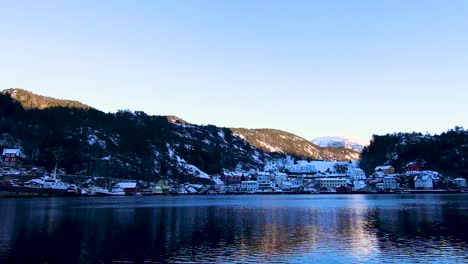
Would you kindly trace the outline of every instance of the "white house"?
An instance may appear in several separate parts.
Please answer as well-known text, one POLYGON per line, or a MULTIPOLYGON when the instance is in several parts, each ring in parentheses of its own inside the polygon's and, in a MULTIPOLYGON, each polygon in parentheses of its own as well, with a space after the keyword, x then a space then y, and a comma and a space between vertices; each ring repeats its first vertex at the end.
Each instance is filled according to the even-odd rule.
POLYGON ((455 180, 454 178, 454 182, 458 187, 462 188, 466 188, 467 186, 467 180, 463 178, 456 178, 455 180))
POLYGON ((257 192, 259 190, 259 186, 258 181, 242 181, 241 184, 241 189, 248 192, 257 192))
POLYGON ((383 183, 378 183, 375 185, 377 190, 384 190, 383 183))
POLYGON ((422 174, 414 177, 415 188, 418 189, 433 189, 433 179, 430 175, 426 175, 422 174))
POLYGON ((360 180, 358 181, 353 181, 353 186, 354 184, 353 190, 355 191, 364 189, 367 186, 364 181, 360 180))
POLYGON ((347 185, 347 179, 341 178, 320 178, 316 180, 318 180, 320 187, 321 188, 334 189, 334 188, 347 185))
POLYGON ((355 181, 364 180, 366 179, 366 175, 364 171, 362 169, 349 166, 348 168, 348 172, 350 176, 351 180, 355 181))
POLYGON ((291 190, 293 185, 294 184, 290 181, 283 181, 280 186, 282 190, 287 191, 291 190))
POLYGON ((259 191, 273 191, 275 188, 275 183, 270 180, 268 176, 258 176, 257 180, 258 182, 258 187, 259 191))
POLYGON ((299 191, 304 189, 303 182, 301 179, 293 179, 288 181, 284 181, 279 185, 283 191, 299 191))
POLYGON ((282 175, 284 174, 278 174, 273 176, 274 180, 274 183, 279 186, 281 186, 283 181, 287 181, 287 176, 286 174, 282 175))
POLYGON ((400 188, 399 184, 394 176, 385 176, 383 180, 383 189, 386 190, 396 190, 400 188))
POLYGON ((293 179, 292 182, 292 189, 298 191, 304 189, 304 184, 302 180, 300 179, 293 179))

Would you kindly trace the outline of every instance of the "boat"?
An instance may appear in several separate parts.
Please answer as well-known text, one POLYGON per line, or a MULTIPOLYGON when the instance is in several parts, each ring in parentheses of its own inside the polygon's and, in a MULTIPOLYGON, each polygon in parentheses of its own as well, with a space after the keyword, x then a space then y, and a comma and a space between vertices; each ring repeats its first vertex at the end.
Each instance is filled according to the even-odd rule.
POLYGON ((50 189, 54 189, 67 190, 69 186, 65 183, 59 180, 55 177, 44 176, 44 177, 40 178, 44 181, 43 182, 42 188, 50 189))
POLYGON ((82 189, 82 195, 85 196, 95 196, 100 192, 107 192, 110 190, 100 187, 93 186, 86 188, 82 189))
POLYGON ((98 196, 125 196, 126 194, 124 190, 118 186, 115 186, 110 190, 99 188, 95 190, 95 195, 98 196))
POLYGON ((83 192, 82 194, 82 189, 80 188, 75 184, 70 184, 67 189, 67 192, 68 196, 82 196, 83 192))

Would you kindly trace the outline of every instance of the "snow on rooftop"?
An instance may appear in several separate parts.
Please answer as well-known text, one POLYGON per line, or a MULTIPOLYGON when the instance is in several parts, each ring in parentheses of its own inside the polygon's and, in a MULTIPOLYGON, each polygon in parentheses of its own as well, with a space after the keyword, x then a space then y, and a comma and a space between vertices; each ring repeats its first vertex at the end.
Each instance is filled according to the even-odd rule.
POLYGON ((319 178, 315 180, 322 181, 334 181, 343 180, 347 180, 343 178, 331 178, 325 177, 327 178, 319 178))
POLYGON ((6 148, 4 149, 3 150, 3 154, 1 155, 12 154, 19 155, 20 153, 20 149, 10 149, 6 148))
POLYGON ((132 188, 136 188, 137 183, 135 182, 120 182, 119 184, 118 182, 118 187, 123 188, 121 189, 132 188))
POLYGON ((384 166, 379 166, 375 168, 375 171, 382 170, 389 170, 393 168, 391 165, 388 165, 384 166))

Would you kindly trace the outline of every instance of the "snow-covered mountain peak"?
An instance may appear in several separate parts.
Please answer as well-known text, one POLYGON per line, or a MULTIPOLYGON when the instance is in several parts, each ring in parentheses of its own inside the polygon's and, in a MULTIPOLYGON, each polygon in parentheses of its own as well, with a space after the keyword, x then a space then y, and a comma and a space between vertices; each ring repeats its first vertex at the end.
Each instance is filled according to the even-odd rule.
POLYGON ((360 152, 362 151, 364 146, 363 145, 358 143, 354 140, 346 138, 347 137, 333 136, 328 136, 324 137, 320 137, 312 140, 312 143, 321 147, 327 147, 340 148, 342 147, 356 150, 360 152))

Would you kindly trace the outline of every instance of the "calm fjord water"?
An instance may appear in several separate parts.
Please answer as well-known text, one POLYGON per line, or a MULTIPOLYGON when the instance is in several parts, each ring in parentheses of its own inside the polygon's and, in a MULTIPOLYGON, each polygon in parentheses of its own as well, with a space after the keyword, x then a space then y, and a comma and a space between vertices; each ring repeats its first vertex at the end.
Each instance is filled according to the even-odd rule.
POLYGON ((213 263, 331 263, 468 263, 468 195, 409 195, 317 195, 231 196, 110 197, 94 198, 66 198, 0 199, 0 263, 114 263, 122 261, 129 263, 171 263, 190 262, 213 263))

